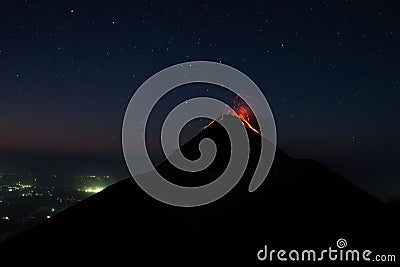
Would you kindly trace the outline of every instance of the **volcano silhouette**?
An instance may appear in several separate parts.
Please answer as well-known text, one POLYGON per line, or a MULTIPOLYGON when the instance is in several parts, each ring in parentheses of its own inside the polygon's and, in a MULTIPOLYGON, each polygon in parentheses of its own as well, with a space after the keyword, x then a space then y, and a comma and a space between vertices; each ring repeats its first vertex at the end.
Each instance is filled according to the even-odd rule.
MULTIPOLYGON (((260 150, 261 135, 247 127, 250 146, 250 159, 245 174, 233 190, 214 203, 196 208, 182 208, 166 205, 147 195, 131 178, 118 182, 99 193, 69 208, 50 219, 0 244, 0 252, 15 262, 35 262, 109 264, 123 263, 140 266, 160 264, 176 266, 235 265, 258 265, 257 252, 266 245, 272 249, 326 249, 330 246, 336 248, 336 241, 340 238, 345 238, 350 248, 369 249, 375 252, 393 253, 399 246, 398 219, 382 202, 337 175, 316 161, 293 159, 278 149, 270 173, 262 185, 253 193, 248 193, 248 187, 257 163, 260 150)), ((213 139, 217 147, 217 154, 213 163, 206 169, 197 173, 183 172, 165 161, 156 168, 167 180, 183 186, 197 186, 211 182, 219 176, 228 164, 230 153, 229 137, 220 123, 213 123, 180 148, 188 159, 195 159, 201 156, 197 146, 204 137, 213 139)), ((223 119, 236 123, 238 118, 224 115, 223 119)))

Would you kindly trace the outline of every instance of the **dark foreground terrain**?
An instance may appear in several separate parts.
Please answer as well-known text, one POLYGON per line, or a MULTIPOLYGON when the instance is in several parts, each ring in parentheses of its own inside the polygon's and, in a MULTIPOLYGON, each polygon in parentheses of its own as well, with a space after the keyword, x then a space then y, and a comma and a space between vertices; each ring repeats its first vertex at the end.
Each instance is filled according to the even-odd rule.
MULTIPOLYGON (((267 244, 269 250, 312 249, 318 251, 331 247, 337 249, 336 242, 340 237, 348 240, 346 249, 371 250, 374 254, 393 254, 397 256, 396 260, 400 262, 399 221, 392 209, 314 160, 295 160, 278 150, 271 170, 263 185, 253 193, 248 193, 248 186, 257 162, 257 154, 261 137, 253 131, 248 130, 251 147, 250 161, 245 175, 234 189, 220 200, 205 206, 193 208, 179 208, 166 205, 150 197, 130 178, 120 182, 62 212, 49 220, 0 244, 0 253, 3 262, 19 263, 82 264, 113 264, 124 263, 133 266, 159 265, 178 266, 241 266, 260 265, 271 266, 283 264, 277 260, 260 262, 257 258, 257 252, 267 244)), ((224 169, 229 159, 229 138, 218 123, 214 123, 181 148, 188 158, 198 158, 198 144, 205 136, 214 139, 218 148, 216 160, 209 168, 196 174, 183 173, 166 162, 160 165, 158 169, 169 180, 182 185, 201 185, 215 179, 224 169)), ((324 263, 333 264, 326 256, 324 263)), ((302 265, 291 262, 291 266, 302 265)), ((386 265, 396 265, 392 263, 382 263, 386 265)), ((313 263, 316 267, 322 263, 313 263)), ((350 266, 358 264, 349 262, 350 266)))

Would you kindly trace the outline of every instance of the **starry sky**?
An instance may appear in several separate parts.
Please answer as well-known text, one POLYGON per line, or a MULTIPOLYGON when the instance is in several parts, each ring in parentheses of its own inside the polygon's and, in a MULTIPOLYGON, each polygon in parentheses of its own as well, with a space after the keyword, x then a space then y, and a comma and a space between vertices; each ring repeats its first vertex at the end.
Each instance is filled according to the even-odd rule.
POLYGON ((262 1, 184 1, 175 3, 170 1, 2 1, 0 6, 0 152, 5 158, 9 154, 34 156, 39 153, 105 156, 121 157, 121 126, 127 104, 138 86, 157 71, 177 63, 196 60, 210 60, 230 65, 249 75, 263 91, 268 99, 276 119, 279 147, 294 157, 317 159, 343 176, 380 198, 400 195, 399 159, 400 69, 400 4, 396 1, 262 1))

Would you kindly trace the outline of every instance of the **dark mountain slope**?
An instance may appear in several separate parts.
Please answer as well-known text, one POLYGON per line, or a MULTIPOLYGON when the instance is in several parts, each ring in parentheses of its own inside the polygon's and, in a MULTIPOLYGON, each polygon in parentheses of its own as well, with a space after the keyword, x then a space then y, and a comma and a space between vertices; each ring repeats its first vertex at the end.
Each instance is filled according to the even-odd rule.
MULTIPOLYGON (((257 253, 265 244, 272 249, 325 249, 336 246, 336 239, 345 238, 352 249, 369 249, 376 253, 393 253, 400 248, 397 220, 383 203, 340 177, 314 160, 295 160, 278 149, 271 171, 263 185, 253 193, 248 193, 248 186, 258 159, 260 135, 248 129, 251 148, 249 165, 244 176, 235 188, 220 200, 205 206, 194 208, 179 208, 166 205, 152 198, 139 188, 132 178, 124 180, 62 212, 49 220, 0 244, 1 257, 20 262, 87 263, 126 263, 132 265, 173 264, 173 266, 239 265, 274 264, 257 261, 257 253)), ((214 123, 182 147, 183 152, 189 159, 199 157, 198 144, 204 137, 215 139, 218 150, 215 162, 207 169, 196 174, 181 172, 166 162, 160 165, 158 169, 167 179, 176 183, 189 186, 204 184, 216 178, 224 169, 229 159, 229 138, 219 123, 214 123)))

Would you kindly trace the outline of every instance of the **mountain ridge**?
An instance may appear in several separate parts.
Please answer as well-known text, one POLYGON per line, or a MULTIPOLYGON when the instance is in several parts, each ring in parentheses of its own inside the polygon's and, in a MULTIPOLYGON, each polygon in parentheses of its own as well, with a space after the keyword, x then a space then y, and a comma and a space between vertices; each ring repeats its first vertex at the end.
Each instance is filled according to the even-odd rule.
MULTIPOLYGON (((116 263, 149 265, 171 263, 188 266, 202 266, 207 263, 229 265, 244 264, 251 266, 260 264, 255 254, 265 245, 286 248, 324 248, 335 245, 338 238, 346 238, 352 248, 367 248, 381 250, 399 248, 398 239, 399 235, 396 225, 397 219, 382 202, 339 176, 315 160, 295 160, 277 148, 274 162, 267 178, 257 191, 248 193, 248 185, 258 161, 256 160, 261 136, 247 129, 250 145, 249 164, 243 177, 228 194, 211 204, 194 208, 184 208, 169 206, 150 197, 130 178, 121 181, 58 214, 45 222, 0 244, 1 251, 7 255, 29 254, 29 262, 46 258, 54 261, 73 262, 75 258, 88 263, 116 263), (91 258, 87 255, 100 255, 91 258), (64 257, 62 251, 69 257, 64 257)), ((214 162, 204 171, 197 173, 182 173, 166 161, 156 168, 169 181, 187 186, 196 186, 209 182, 218 177, 228 160, 229 138, 219 123, 214 123, 182 146, 182 153, 189 158, 194 159, 199 156, 198 143, 204 138, 212 138, 217 146, 217 154, 214 162)), ((21 262, 26 262, 21 258, 16 258, 21 262)))

